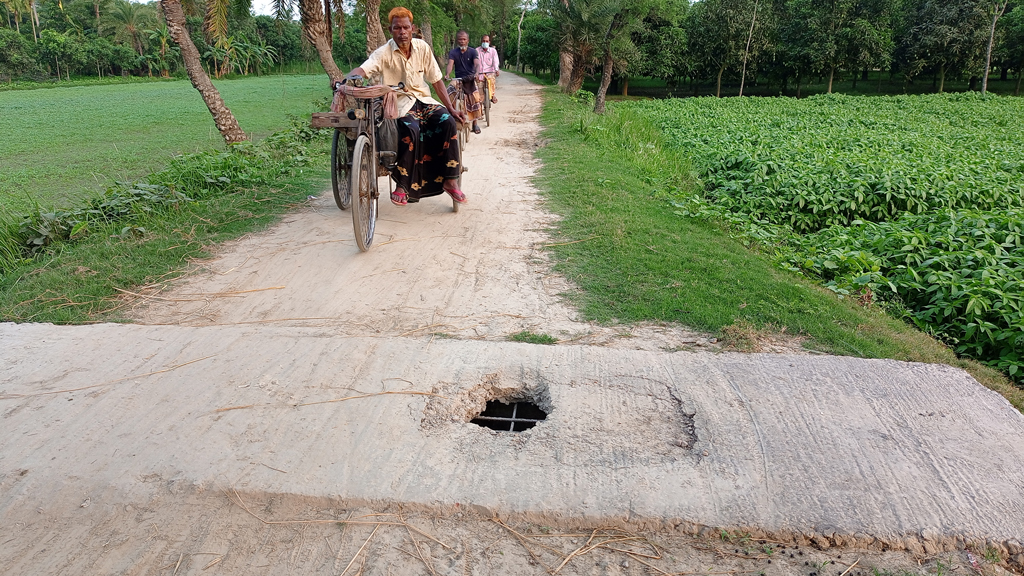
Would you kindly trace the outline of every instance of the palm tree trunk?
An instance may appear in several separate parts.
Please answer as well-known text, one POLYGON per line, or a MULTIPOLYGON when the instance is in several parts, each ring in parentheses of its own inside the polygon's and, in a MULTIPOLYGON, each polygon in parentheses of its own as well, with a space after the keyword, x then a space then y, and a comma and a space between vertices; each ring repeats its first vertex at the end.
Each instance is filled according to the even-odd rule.
POLYGON ((325 25, 324 34, 329 48, 333 51, 333 25, 331 4, 331 0, 323 0, 324 18, 325 25))
POLYGON ((314 46, 324 69, 332 82, 340 80, 345 76, 334 61, 330 46, 326 39, 329 28, 325 22, 321 3, 317 0, 300 0, 299 4, 300 16, 304 35, 314 46))
POLYGON ((569 83, 565 90, 565 93, 574 94, 580 90, 585 79, 587 68, 585 62, 590 59, 585 55, 578 54, 573 56, 573 65, 571 74, 569 79, 569 83))
POLYGON ((564 92, 569 92, 568 88, 571 82, 571 78, 574 68, 574 58, 572 52, 566 49, 561 49, 559 56, 559 72, 560 70, 558 85, 564 92))
POLYGON ((228 145, 248 139, 231 112, 224 103, 222 98, 203 68, 201 62, 201 58, 185 26, 185 16, 179 0, 160 0, 160 4, 164 12, 172 39, 178 44, 187 71, 192 84, 199 92, 211 113, 218 129, 228 145))
POLYGON ((367 54, 371 54, 374 50, 387 42, 380 18, 380 10, 381 0, 365 0, 367 25, 366 24, 367 48, 367 54))
POLYGON ((35 11, 34 3, 30 5, 31 11, 29 15, 30 22, 32 26, 33 40, 38 43, 38 36, 36 30, 36 22, 33 16, 35 11))

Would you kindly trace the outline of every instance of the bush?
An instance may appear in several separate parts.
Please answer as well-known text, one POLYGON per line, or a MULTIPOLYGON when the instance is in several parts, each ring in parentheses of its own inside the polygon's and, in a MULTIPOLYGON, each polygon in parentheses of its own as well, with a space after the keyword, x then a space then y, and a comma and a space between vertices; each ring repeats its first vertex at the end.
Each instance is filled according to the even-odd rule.
POLYGON ((31 42, 27 40, 19 33, 12 29, 0 29, 0 77, 6 81, 21 77, 39 68, 32 52, 33 48, 31 42))

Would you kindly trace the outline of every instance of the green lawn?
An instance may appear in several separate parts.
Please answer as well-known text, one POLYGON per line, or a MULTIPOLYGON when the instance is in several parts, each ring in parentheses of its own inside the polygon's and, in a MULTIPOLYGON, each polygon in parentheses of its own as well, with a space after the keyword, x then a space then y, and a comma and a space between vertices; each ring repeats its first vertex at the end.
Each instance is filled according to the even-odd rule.
MULTIPOLYGON (((15 213, 26 211, 34 201, 44 206, 69 206, 75 199, 99 193, 115 180, 134 180, 163 167, 173 155, 224 145, 198 92, 186 81, 86 86, 37 90, 0 91, 0 171, 0 206, 15 213)), ((324 75, 276 75, 216 81, 217 87, 244 130, 258 139, 288 124, 289 115, 309 114, 312 101, 330 95, 324 75)))

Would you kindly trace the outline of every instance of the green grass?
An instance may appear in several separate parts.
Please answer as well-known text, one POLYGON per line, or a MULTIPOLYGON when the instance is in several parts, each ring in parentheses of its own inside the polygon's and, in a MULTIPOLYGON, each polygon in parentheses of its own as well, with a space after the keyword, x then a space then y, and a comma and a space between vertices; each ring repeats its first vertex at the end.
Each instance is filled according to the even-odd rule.
MULTIPOLYGON (((28 212, 34 201, 43 206, 69 206, 100 192, 116 180, 133 180, 166 166, 172 155, 223 146, 223 142, 200 96, 187 80, 0 92, 0 156, 4 165, 0 173, 0 205, 14 212, 28 212)), ((309 114, 312 101, 330 95, 322 75, 249 77, 215 82, 220 92, 245 131, 258 139, 288 124, 288 115, 309 114)))
POLYGON ((551 335, 534 333, 533 332, 524 330, 518 333, 510 335, 508 338, 509 341, 519 342, 535 344, 546 344, 548 345, 555 344, 559 341, 551 335))
POLYGON ((20 80, 15 80, 5 83, 0 83, 0 92, 5 91, 27 90, 106 85, 166 82, 172 82, 182 80, 185 76, 165 78, 157 76, 112 76, 101 77, 89 76, 72 76, 71 80, 55 79, 42 81, 20 80))
POLYGON ((322 160, 299 174, 269 186, 243 190, 199 202, 190 203, 159 211, 147 218, 132 221, 131 225, 146 231, 121 235, 122 223, 95 230, 85 240, 58 245, 39 258, 16 267, 0 278, 0 320, 24 322, 82 323, 123 320, 119 289, 133 291, 135 287, 173 279, 186 271, 190 261, 207 257, 210 246, 268 226, 290 207, 323 190, 325 184, 326 164, 322 160))
POLYGON ((561 216, 554 233, 570 243, 551 247, 556 268, 580 288, 570 296, 587 319, 604 323, 652 321, 671 322, 720 334, 735 324, 805 336, 807 348, 833 354, 950 364, 968 369, 981 382, 1005 395, 1020 409, 1024 409, 1024 393, 994 370, 958 357, 935 340, 873 307, 862 307, 849 298, 841 299, 801 275, 778 268, 769 257, 747 248, 718 224, 679 217, 659 189, 696 190, 687 151, 671 147, 659 129, 644 115, 613 106, 607 115, 597 118, 585 107, 549 87, 541 119, 548 144, 537 152, 543 163, 538 182, 547 195, 550 208, 561 216))

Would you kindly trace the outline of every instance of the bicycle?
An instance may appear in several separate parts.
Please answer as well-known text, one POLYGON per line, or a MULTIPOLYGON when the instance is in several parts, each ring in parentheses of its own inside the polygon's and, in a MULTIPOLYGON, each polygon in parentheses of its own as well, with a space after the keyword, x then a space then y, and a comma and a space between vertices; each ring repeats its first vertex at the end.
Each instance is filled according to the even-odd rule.
MULTIPOLYGON (((468 105, 467 100, 470 96, 463 90, 465 78, 453 78, 452 83, 457 87, 454 96, 450 96, 455 109, 461 111, 468 119, 468 105)), ((460 152, 468 144, 471 127, 472 122, 464 122, 459 127, 459 136, 460 152)))
POLYGON ((490 127, 491 123, 490 118, 491 101, 490 84, 485 73, 483 82, 481 82, 483 86, 483 102, 485 121, 487 126, 490 127))
MULTIPOLYGON (((343 100, 338 93, 344 81, 334 82, 335 104, 331 108, 339 111, 312 114, 312 128, 334 128, 331 152, 332 189, 337 206, 342 210, 352 209, 353 228, 357 245, 362 252, 369 251, 373 241, 377 216, 377 203, 379 198, 378 177, 390 174, 397 162, 397 152, 389 150, 380 150, 378 144, 385 121, 383 95, 364 98, 354 97, 355 105, 342 113, 338 102, 343 100)), ((466 169, 462 162, 462 148, 460 145, 458 159, 461 169, 456 185, 461 189, 462 174, 466 169)), ((404 93, 404 83, 400 85, 383 87, 398 93, 404 93)), ((453 212, 459 212, 459 204, 452 199, 453 212)))

